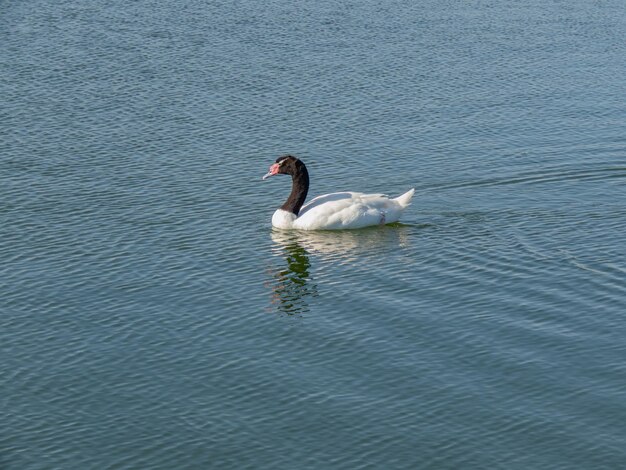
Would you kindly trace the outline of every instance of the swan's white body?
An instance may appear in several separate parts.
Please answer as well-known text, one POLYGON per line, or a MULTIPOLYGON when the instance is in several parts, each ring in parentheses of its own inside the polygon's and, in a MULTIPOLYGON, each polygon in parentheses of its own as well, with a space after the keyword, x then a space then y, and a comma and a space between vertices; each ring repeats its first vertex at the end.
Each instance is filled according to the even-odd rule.
POLYGON ((405 208, 409 205, 414 193, 414 188, 396 198, 390 198, 381 194, 368 194, 352 192, 341 192, 328 194, 316 197, 302 207, 299 212, 298 216, 291 212, 281 209, 276 210, 272 218, 272 225, 277 228, 282 229, 311 230, 327 230, 354 229, 397 222, 405 208))

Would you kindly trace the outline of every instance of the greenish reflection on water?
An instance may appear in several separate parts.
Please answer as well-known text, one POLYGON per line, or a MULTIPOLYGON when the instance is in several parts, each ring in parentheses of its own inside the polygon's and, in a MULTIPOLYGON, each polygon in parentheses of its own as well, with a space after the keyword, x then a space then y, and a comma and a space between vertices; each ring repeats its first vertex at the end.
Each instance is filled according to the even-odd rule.
POLYGON ((285 262, 278 270, 273 271, 270 285, 272 290, 272 304, 278 312, 290 315, 295 315, 309 312, 307 297, 317 295, 317 286, 310 280, 310 272, 311 264, 308 253, 298 242, 296 237, 285 236, 281 237, 273 237, 282 252, 285 262))

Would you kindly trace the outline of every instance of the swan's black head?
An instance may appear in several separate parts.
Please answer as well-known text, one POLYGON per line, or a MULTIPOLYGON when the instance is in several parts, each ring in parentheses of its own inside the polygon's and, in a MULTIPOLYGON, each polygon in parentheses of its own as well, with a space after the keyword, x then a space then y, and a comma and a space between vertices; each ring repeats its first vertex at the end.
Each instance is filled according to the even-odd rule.
POLYGON ((264 179, 279 174, 285 174, 294 176, 306 171, 306 169, 303 162, 294 156, 290 155, 285 155, 277 158, 275 163, 271 165, 269 170, 267 174, 262 178, 264 179))
POLYGON ((286 202, 281 207, 282 210, 291 212, 297 216, 306 198, 309 186, 309 179, 308 172, 303 162, 297 158, 291 155, 286 155, 278 158, 275 163, 270 166, 269 171, 263 178, 264 179, 279 174, 286 174, 292 176, 292 190, 290 195, 286 202))

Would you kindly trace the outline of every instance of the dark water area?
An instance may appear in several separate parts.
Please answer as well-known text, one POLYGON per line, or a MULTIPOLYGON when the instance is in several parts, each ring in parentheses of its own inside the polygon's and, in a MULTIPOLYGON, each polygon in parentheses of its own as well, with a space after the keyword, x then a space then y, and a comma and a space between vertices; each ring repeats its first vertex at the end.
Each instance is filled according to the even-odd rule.
POLYGON ((626 8, 619 1, 504 1, 220 2, 35 0, 0 3, 0 469, 375 469, 614 469, 626 466, 626 8), (399 195, 414 186, 416 195, 400 224, 345 232, 282 232, 271 228, 271 215, 289 194, 289 178, 260 179, 276 156, 294 152, 306 162, 311 176, 310 196, 345 190, 399 195))

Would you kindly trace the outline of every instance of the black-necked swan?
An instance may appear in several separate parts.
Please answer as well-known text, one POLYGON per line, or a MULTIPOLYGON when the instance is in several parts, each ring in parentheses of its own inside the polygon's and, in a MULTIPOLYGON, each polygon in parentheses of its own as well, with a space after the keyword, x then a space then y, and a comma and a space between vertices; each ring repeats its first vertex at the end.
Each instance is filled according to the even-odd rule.
POLYGON ((317 196, 304 206, 309 186, 309 176, 305 164, 295 156, 287 155, 278 158, 275 163, 271 165, 268 172, 263 179, 279 174, 292 175, 292 190, 286 202, 273 214, 272 221, 273 226, 280 229, 323 230, 354 229, 397 222, 405 208, 409 205, 415 190, 411 189, 397 198, 390 198, 382 194, 368 194, 352 192, 340 192, 317 196))

